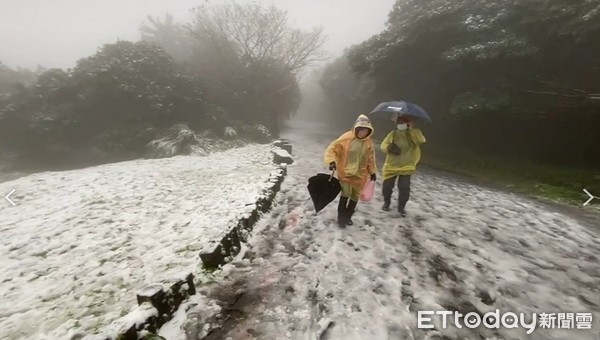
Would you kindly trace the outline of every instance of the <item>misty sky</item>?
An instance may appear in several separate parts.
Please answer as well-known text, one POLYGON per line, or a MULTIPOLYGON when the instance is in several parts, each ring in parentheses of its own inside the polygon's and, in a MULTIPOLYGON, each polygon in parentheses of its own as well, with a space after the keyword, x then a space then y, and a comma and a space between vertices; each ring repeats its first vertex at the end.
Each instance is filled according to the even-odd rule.
MULTIPOLYGON (((214 4, 224 3, 224 0, 74 0, 0 0, 0 61, 10 67, 21 67, 34 68, 39 64, 49 68, 54 67, 66 68, 73 67, 78 59, 93 54, 101 44, 114 42, 118 39, 135 41, 139 39, 139 26, 150 15, 157 16, 169 12, 178 20, 189 21, 189 9, 206 2, 214 4)), ((273 4, 287 11, 289 16, 298 27, 322 26, 328 36, 326 48, 330 55, 335 55, 350 45, 364 40, 383 29, 394 0, 259 0, 258 3, 273 4)), ((238 0, 237 3, 247 3, 253 0, 238 0)))

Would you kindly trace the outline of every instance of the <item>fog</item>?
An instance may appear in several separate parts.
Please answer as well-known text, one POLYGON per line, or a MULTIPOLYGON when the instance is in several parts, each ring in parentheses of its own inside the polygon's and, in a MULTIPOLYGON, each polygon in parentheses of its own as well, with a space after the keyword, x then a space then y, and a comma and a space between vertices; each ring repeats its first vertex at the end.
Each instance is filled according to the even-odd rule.
POLYGON ((526 338, 524 328, 486 329, 458 316, 518 313, 537 330, 529 339, 600 339, 600 196, 600 0, 503 1, 499 0, 236 0, 238 7, 225 0, 0 0, 0 316, 0 339, 119 339, 135 337, 172 340, 261 338, 318 339, 455 339, 526 338), (420 311, 457 312, 449 326, 424 329, 420 311), (372 127, 368 137, 361 137, 353 127, 359 114, 367 114, 372 127), (393 114, 373 110, 380 102, 405 101, 393 114), (395 124, 400 115, 411 122, 403 127, 395 124), (190 10, 206 5, 219 5, 202 12, 190 10))
MULTIPOLYGON (((189 10, 199 5, 224 3, 227 1, 157 0, 88 0, 84 1, 70 0, 1 0, 0 5, 0 61, 10 67, 34 68, 40 65, 49 68, 55 67, 62 68, 73 67, 78 59, 93 54, 100 45, 121 39, 134 41, 139 39, 139 27, 146 19, 148 15, 162 16, 166 13, 172 14, 177 21, 189 21, 189 10)), ((388 13, 394 2, 393 0, 378 0, 374 2, 361 0, 278 0, 276 1, 255 1, 264 4, 274 4, 278 7, 287 11, 292 22, 299 28, 322 26, 329 37, 324 48, 330 57, 338 55, 342 50, 350 45, 364 40, 383 29, 388 13)), ((242 0, 237 3, 248 3, 252 1, 242 0)))

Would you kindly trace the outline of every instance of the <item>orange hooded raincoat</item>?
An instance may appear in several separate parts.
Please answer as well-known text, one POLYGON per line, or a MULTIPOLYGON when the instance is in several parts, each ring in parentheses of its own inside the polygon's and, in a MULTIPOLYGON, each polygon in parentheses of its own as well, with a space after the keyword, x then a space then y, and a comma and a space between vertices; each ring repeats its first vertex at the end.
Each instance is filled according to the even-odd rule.
POLYGON ((345 133, 329 145, 325 152, 324 161, 328 165, 332 162, 336 162, 337 171, 339 180, 352 186, 361 191, 371 174, 377 174, 377 168, 372 137, 374 130, 367 116, 361 114, 356 121, 352 130, 345 133), (355 132, 357 127, 365 127, 370 130, 369 134, 363 139, 358 139, 355 132))

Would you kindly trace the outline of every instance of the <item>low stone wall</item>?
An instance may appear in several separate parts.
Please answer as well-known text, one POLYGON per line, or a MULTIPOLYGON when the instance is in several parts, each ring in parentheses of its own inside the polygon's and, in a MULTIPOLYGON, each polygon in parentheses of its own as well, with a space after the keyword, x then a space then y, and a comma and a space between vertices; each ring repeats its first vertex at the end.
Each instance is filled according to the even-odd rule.
POLYGON ((247 236, 256 222, 260 219, 260 214, 269 211, 271 207, 276 194, 280 189, 284 178, 286 174, 286 166, 280 166, 277 171, 273 174, 269 180, 272 184, 268 190, 259 198, 255 204, 255 208, 246 216, 241 219, 236 226, 232 228, 220 242, 211 248, 205 248, 200 255, 204 267, 210 270, 215 269, 229 261, 227 260, 238 254, 241 247, 241 243, 246 241, 247 236))
POLYGON ((138 307, 133 311, 110 325, 111 330, 107 333, 112 333, 101 338, 108 340, 127 340, 150 339, 162 339, 156 335, 158 331, 164 324, 172 319, 175 313, 183 301, 196 294, 194 279, 194 275, 190 273, 185 279, 166 284, 154 284, 146 287, 137 293, 137 297, 138 307))
POLYGON ((293 164, 293 159, 291 155, 292 153, 292 146, 287 141, 283 140, 279 140, 274 142, 275 149, 272 151, 274 158, 274 162, 277 164, 293 164))
MULTIPOLYGON (((137 293, 138 308, 111 324, 109 334, 104 336, 89 338, 94 339, 113 340, 164 339, 156 335, 160 328, 171 319, 183 301, 196 294, 196 289, 194 283, 194 275, 190 272, 185 278, 168 283, 155 284, 148 286, 137 293)), ((272 173, 269 179, 270 184, 261 194, 255 203, 254 208, 233 227, 226 234, 218 243, 211 247, 203 249, 199 256, 205 268, 210 269, 215 269, 224 264, 239 253, 242 242, 246 241, 248 235, 262 214, 267 212, 271 209, 275 196, 280 190, 287 171, 287 164, 292 164, 291 155, 292 147, 286 140, 278 140, 273 143, 274 162, 278 165, 276 171, 272 173)))
POLYGON ((270 210, 276 194, 280 191, 281 185, 287 173, 287 164, 291 164, 291 146, 286 140, 278 140, 273 143, 274 162, 279 166, 269 179, 270 186, 262 193, 255 204, 254 209, 246 216, 241 219, 238 224, 229 231, 218 244, 202 250, 200 257, 205 268, 210 269, 215 269, 226 263, 228 259, 233 257, 239 253, 241 247, 241 243, 246 241, 247 236, 256 222, 260 219, 260 214, 270 210))

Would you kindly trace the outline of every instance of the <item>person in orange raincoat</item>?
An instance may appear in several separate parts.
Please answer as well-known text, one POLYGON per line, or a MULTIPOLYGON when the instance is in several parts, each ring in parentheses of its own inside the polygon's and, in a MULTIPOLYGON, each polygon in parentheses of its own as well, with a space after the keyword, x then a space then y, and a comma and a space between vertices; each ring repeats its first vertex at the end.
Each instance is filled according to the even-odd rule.
POLYGON ((352 130, 345 133, 329 145, 325 152, 324 161, 328 165, 330 170, 338 172, 338 177, 342 189, 338 207, 338 226, 343 227, 354 224, 351 219, 356 207, 363 187, 369 179, 375 182, 377 169, 375 155, 374 143, 371 137, 373 134, 374 130, 367 116, 361 114, 356 121, 352 130))

